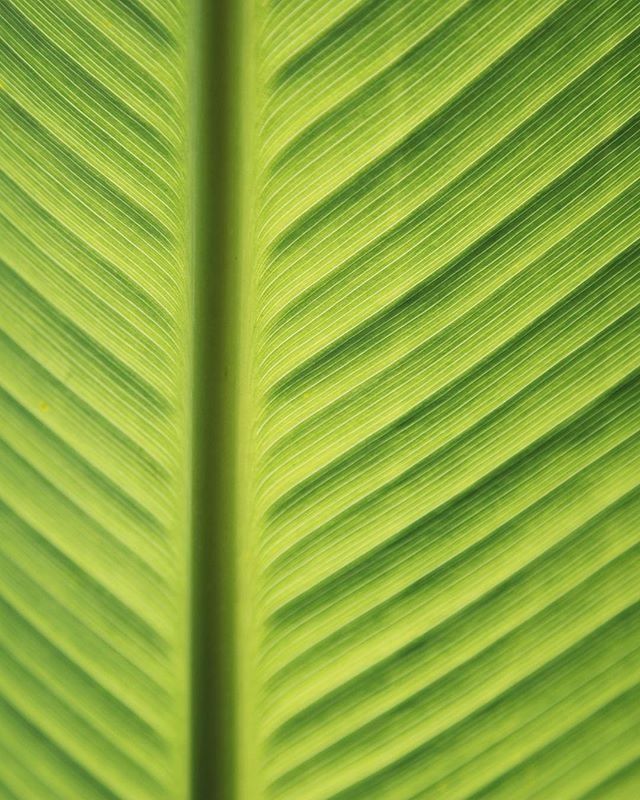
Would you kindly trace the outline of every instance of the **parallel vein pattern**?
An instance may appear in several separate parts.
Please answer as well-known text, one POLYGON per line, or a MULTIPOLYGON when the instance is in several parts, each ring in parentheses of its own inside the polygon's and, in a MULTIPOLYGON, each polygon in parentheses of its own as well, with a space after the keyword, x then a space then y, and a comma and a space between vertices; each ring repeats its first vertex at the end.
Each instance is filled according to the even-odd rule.
POLYGON ((305 800, 325 798, 636 798, 640 792, 640 136, 640 8, 635 0, 441 0, 272 1, 259 4, 259 184, 256 207, 255 335, 253 357, 255 448, 253 538, 257 640, 255 663, 259 796, 305 800))
POLYGON ((189 327, 191 281, 185 266, 184 8, 181 0, 0 0, 0 365, 0 797, 23 800, 155 800, 185 796, 187 788, 187 531, 189 327))

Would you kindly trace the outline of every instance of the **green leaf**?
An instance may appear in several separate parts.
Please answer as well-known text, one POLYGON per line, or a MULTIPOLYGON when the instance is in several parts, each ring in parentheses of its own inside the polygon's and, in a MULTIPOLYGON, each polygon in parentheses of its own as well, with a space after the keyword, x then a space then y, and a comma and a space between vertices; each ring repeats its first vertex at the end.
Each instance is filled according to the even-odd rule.
POLYGON ((185 10, 183 4, 153 0, 131 3, 85 0, 1 0, 2 47, 0 237, 0 743, 0 797, 46 799, 186 798, 189 775, 188 730, 189 617, 189 405, 192 278, 187 259, 185 188, 185 10))
POLYGON ((635 800, 640 791, 640 10, 636 0, 131 0, 0 0, 0 722, 0 800, 344 799, 635 800))
MULTIPOLYGON (((639 503, 640 301, 638 4, 633 2, 369 1, 333 5, 318 1, 267 3, 256 25, 264 49, 256 80, 261 112, 256 136, 254 340, 251 373, 244 386, 253 404, 255 483, 242 497, 254 507, 247 550, 254 564, 244 586, 254 615, 252 644, 241 646, 241 661, 256 660, 243 678, 257 738, 240 771, 252 775, 245 796, 288 798, 578 798, 599 786, 640 758, 639 503)), ((636 796, 640 783, 629 778, 606 797, 636 796)))

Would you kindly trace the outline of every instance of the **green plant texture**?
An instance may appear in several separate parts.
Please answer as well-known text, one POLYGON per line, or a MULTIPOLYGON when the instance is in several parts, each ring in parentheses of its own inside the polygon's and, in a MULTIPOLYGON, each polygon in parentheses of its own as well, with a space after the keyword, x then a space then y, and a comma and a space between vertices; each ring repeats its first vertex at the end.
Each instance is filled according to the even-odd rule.
POLYGON ((0 0, 0 800, 637 800, 640 793, 640 4, 627 0, 0 0))

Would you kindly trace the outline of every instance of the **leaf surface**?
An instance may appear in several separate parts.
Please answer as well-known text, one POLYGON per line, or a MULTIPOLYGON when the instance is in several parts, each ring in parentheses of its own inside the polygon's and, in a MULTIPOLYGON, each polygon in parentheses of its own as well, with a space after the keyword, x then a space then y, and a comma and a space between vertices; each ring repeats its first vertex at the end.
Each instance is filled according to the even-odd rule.
POLYGON ((239 800, 634 799, 640 794, 640 8, 635 0, 244 0, 215 12, 196 0, 0 0, 0 744, 1 800, 179 800, 220 796, 226 779, 213 773, 233 755, 239 800), (210 744, 213 768, 201 784, 197 762, 210 744), (223 478, 224 489, 208 484, 211 463, 223 478), (209 285, 223 296, 214 301, 197 294, 209 285), (237 730, 224 728, 232 704, 237 730))
POLYGON ((185 164, 185 7, 171 1, 3 0, 0 4, 1 62, 0 317, 0 735, 0 797, 44 799, 185 798, 188 784, 189 442, 191 276, 187 267, 185 164))
POLYGON ((638 163, 638 6, 632 2, 363 2, 341 8, 319 2, 265 4, 255 27, 264 49, 257 79, 261 106, 255 137, 258 165, 255 208, 254 336, 249 387, 253 405, 254 509, 250 542, 255 666, 247 676, 257 734, 247 796, 287 798, 585 797, 608 785, 632 786, 632 765, 639 756, 637 686, 640 677, 638 612, 639 336, 638 163))

